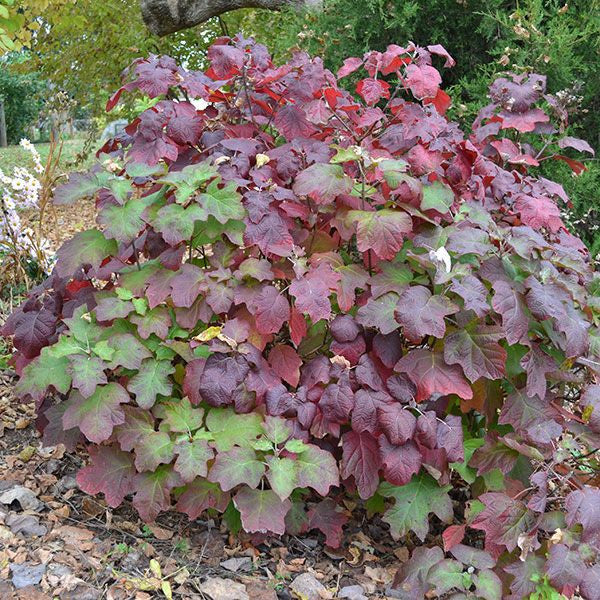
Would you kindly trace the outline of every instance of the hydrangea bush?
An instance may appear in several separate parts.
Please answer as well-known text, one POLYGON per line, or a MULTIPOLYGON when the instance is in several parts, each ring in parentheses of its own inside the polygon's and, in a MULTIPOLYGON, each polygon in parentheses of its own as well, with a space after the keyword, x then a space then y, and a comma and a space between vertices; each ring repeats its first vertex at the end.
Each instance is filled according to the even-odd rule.
POLYGON ((103 493, 112 508, 128 497, 146 521, 173 507, 194 519, 205 511, 225 512, 228 523, 260 536, 320 530, 331 547, 341 544, 347 517, 339 505, 345 494, 363 500, 370 516, 380 512, 392 536, 416 548, 393 582, 396 597, 418 598, 429 592, 492 599, 526 597, 541 586, 592 599, 600 588, 600 498, 595 451, 600 441, 598 283, 584 245, 563 226, 558 205, 569 201, 560 185, 528 173, 544 160, 562 160, 578 172, 584 167, 564 149, 590 150, 584 141, 562 136, 568 118, 560 101, 546 94, 543 76, 502 77, 490 87, 490 104, 481 111, 468 136, 443 116, 451 101, 431 60, 454 61, 440 45, 396 47, 347 60, 336 76, 324 68, 321 60, 301 54, 276 67, 263 46, 243 38, 220 39, 210 48, 208 71, 190 73, 165 56, 137 60, 124 74, 124 84, 107 104, 112 109, 124 92, 139 90, 156 101, 104 148, 109 168, 75 176, 56 192, 55 203, 68 204, 85 195, 96 195, 99 228, 79 233, 59 250, 55 270, 8 321, 3 333, 14 336, 19 395, 36 401, 45 443, 88 444, 90 463, 77 474, 81 488, 90 493, 103 493), (367 73, 352 94, 342 88, 339 80, 360 68, 367 73))

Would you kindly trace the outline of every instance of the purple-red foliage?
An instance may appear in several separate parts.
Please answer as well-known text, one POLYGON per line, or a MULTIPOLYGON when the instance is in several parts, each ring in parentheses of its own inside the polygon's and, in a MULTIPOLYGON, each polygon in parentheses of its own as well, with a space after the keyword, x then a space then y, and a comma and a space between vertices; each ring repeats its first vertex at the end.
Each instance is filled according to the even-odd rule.
POLYGON ((566 160, 577 173, 584 166, 558 149, 592 150, 582 141, 562 136, 567 119, 557 99, 545 94, 545 78, 533 74, 500 79, 491 86, 491 103, 482 110, 468 135, 443 115, 450 104, 431 54, 454 63, 442 46, 397 46, 346 60, 336 77, 319 60, 300 53, 283 66, 274 66, 265 48, 251 40, 222 38, 211 47, 207 72, 187 72, 168 57, 140 58, 125 74, 126 82, 107 103, 110 111, 124 91, 139 90, 157 101, 100 151, 109 168, 77 176, 55 194, 59 204, 95 193, 100 229, 79 233, 60 250, 54 273, 9 320, 3 332, 14 336, 20 395, 35 399, 47 443, 89 442, 91 463, 79 472, 78 483, 90 493, 102 492, 112 507, 129 495, 144 520, 174 506, 194 519, 206 510, 238 510, 246 531, 276 534, 321 529, 330 545, 340 545, 347 515, 328 495, 355 494, 365 500, 376 496, 393 536, 415 533, 424 543, 398 573, 395 593, 416 599, 426 593, 469 592, 485 598, 521 598, 534 591, 542 572, 559 591, 597 599, 600 503, 592 456, 600 439, 598 377, 598 287, 585 245, 564 227, 558 204, 569 201, 560 185, 528 173, 543 160, 566 160), (448 558, 428 533, 430 512, 449 525, 443 537, 448 558), (352 94, 340 86, 339 79, 363 67, 367 73, 352 94))

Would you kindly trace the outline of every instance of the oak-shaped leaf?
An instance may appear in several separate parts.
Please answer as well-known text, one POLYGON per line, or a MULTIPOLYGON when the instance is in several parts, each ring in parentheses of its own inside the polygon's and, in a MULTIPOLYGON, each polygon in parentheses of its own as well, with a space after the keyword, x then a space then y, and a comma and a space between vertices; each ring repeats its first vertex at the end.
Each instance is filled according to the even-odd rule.
POLYGON ((379 472, 382 466, 382 462, 377 439, 367 432, 348 431, 342 437, 342 443, 343 453, 341 465, 341 474, 342 478, 354 477, 359 495, 363 499, 369 499, 375 492, 379 484, 379 472))
POLYGON ((74 203, 78 200, 85 197, 92 196, 101 189, 102 184, 95 173, 79 173, 75 172, 70 174, 67 182, 56 187, 53 193, 53 203, 57 205, 69 205, 74 203))
POLYGON ((63 416, 63 425, 67 430, 77 426, 88 440, 95 443, 99 443, 108 439, 112 433, 114 426, 124 423, 125 417, 121 404, 129 402, 130 397, 126 390, 118 383, 111 382, 106 385, 98 386, 90 397, 85 398, 76 391, 72 391, 68 401, 69 405, 63 416))
POLYGON ((90 456, 90 464, 82 468, 77 474, 77 483, 84 492, 91 494, 104 493, 108 506, 115 508, 120 505, 125 497, 133 492, 133 479, 136 473, 133 462, 133 457, 131 453, 121 451, 117 446, 92 446, 88 449, 90 456))
POLYGON ((133 486, 135 493, 133 500, 133 504, 140 516, 144 521, 153 522, 160 512, 168 510, 171 505, 171 490, 183 483, 180 477, 173 469, 170 465, 161 465, 153 472, 148 471, 137 474, 134 478, 133 486))
POLYGON ((532 344, 528 353, 521 359, 520 364, 525 370, 527 374, 527 380, 526 391, 527 395, 531 397, 538 396, 543 399, 546 395, 547 386, 546 377, 547 373, 557 370, 557 365, 554 359, 544 352, 538 344, 532 344))
POLYGON ((278 291, 274 286, 265 286, 258 295, 254 297, 252 304, 248 307, 250 311, 255 317, 257 330, 262 334, 266 334, 277 333, 281 328, 290 318, 290 306, 285 296, 278 291))
POLYGON ((331 452, 324 450, 313 444, 308 444, 296 457, 296 463, 298 475, 298 487, 310 487, 316 491, 322 496, 327 496, 330 487, 339 485, 339 476, 337 463, 331 452))
POLYGON ((146 208, 145 203, 137 199, 130 199, 123 205, 109 205, 104 207, 99 213, 97 219, 98 224, 103 226, 106 237, 114 239, 122 243, 131 243, 144 228, 146 224, 142 216, 143 213, 146 208))
POLYGON ((19 397, 29 396, 34 402, 39 402, 44 396, 49 388, 52 387, 62 394, 66 394, 70 390, 72 380, 69 370, 69 361, 66 356, 58 357, 53 356, 49 348, 43 348, 39 357, 36 358, 24 368, 20 379, 15 388, 15 394, 19 397))
POLYGON ((171 462, 174 456, 174 443, 167 432, 157 432, 153 431, 139 438, 135 446, 135 466, 138 471, 153 471, 161 464, 166 464, 171 462))
POLYGON ((330 498, 326 498, 315 504, 308 510, 308 522, 307 526, 308 530, 317 529, 325 535, 325 539, 326 545, 333 548, 337 548, 341 545, 343 534, 343 526, 347 523, 348 518, 343 509, 339 506, 330 498))
POLYGON ((214 452, 205 440, 199 439, 191 441, 187 440, 180 441, 173 447, 177 458, 174 464, 174 470, 179 473, 183 481, 188 482, 193 480, 197 477, 206 477, 208 471, 207 464, 214 456, 214 452))
POLYGON ((158 210, 152 224, 155 230, 162 234, 165 241, 169 244, 173 246, 185 240, 189 240, 192 236, 194 232, 194 222, 202 220, 206 218, 206 214, 200 206, 195 204, 185 208, 178 204, 168 204, 158 210))
POLYGON ((233 498, 234 503, 240 514, 244 530, 251 533, 265 533, 269 532, 281 535, 285 532, 285 517, 291 507, 290 499, 281 500, 272 490, 259 490, 242 487, 233 498))
POLYGON ((473 398, 473 392, 460 367, 456 365, 448 365, 444 360, 442 353, 421 348, 417 348, 409 351, 394 367, 397 372, 406 373, 417 388, 416 401, 420 402, 428 399, 434 394, 446 395, 455 394, 466 400, 473 398))
POLYGON ((484 531, 486 535, 485 540, 485 549, 496 558, 501 554, 504 547, 511 553, 517 546, 520 534, 528 534, 534 525, 536 519, 534 513, 527 508, 523 502, 511 498, 506 494, 498 492, 488 492, 481 495, 479 499, 485 506, 484 510, 477 514, 471 524, 472 528, 484 531))
POLYGON ((107 384, 107 379, 104 370, 106 365, 100 358, 91 356, 79 355, 70 356, 70 364, 69 371, 72 377, 74 388, 78 389, 83 397, 88 397, 92 395, 96 389, 98 385, 107 384))
POLYGON ((503 568, 506 572, 514 577, 510 584, 511 595, 507 596, 507 600, 521 600, 529 597, 537 589, 537 584, 535 576, 537 576, 544 571, 544 560, 541 556, 530 553, 521 561, 516 561, 503 568))
POLYGON ((600 489, 589 486, 585 486, 581 489, 573 491, 567 496, 565 503, 567 525, 572 526, 576 523, 581 524, 583 528, 585 536, 592 538, 600 532, 600 489))
POLYGON ((499 424, 509 424, 517 431, 536 444, 548 445, 558 438, 562 432, 562 427, 556 420, 558 416, 557 412, 550 404, 549 400, 541 398, 537 396, 529 397, 524 390, 516 390, 507 397, 498 420, 499 424))
POLYGON ((390 98, 390 84, 382 79, 367 78, 358 82, 356 89, 357 92, 368 105, 373 105, 383 98, 390 98))
POLYGON ((139 334, 142 339, 148 339, 153 333, 162 340, 166 339, 170 328, 172 324, 172 320, 169 312, 166 307, 160 306, 147 311, 144 315, 135 314, 130 317, 130 321, 137 325, 139 334))
POLYGON ((210 482, 203 478, 199 477, 186 485, 178 499, 176 507, 178 511, 187 514, 189 518, 193 520, 197 518, 208 508, 214 508, 220 512, 224 512, 230 500, 229 493, 223 492, 217 484, 210 482))
POLYGON ((385 497, 394 498, 395 502, 393 506, 387 510, 383 518, 390 526, 392 534, 397 538, 406 535, 412 530, 422 542, 424 541, 429 529, 429 514, 434 513, 442 522, 449 523, 453 517, 452 502, 447 493, 451 486, 440 486, 430 475, 422 473, 419 475, 415 475, 407 485, 397 486, 384 482, 379 486, 379 493, 385 497))
POLYGON ((421 286, 410 286, 400 297, 395 312, 395 318, 402 326, 405 337, 413 343, 418 343, 425 335, 432 335, 438 338, 443 338, 445 333, 445 316, 458 312, 458 307, 445 296, 437 295, 432 295, 428 288, 421 286))
POLYGON ((268 466, 267 477, 272 490, 283 500, 289 497, 295 488, 298 487, 298 467, 296 461, 290 457, 268 456, 266 458, 268 466))
POLYGON ((327 284, 321 278, 310 278, 305 277, 302 279, 297 279, 292 282, 289 289, 290 293, 296 299, 295 306, 300 312, 307 313, 314 323, 322 319, 329 319, 331 312, 331 304, 329 298, 329 289, 327 284))
POLYGON ((391 444, 385 436, 386 435, 382 435, 378 438, 383 469, 383 475, 385 480, 390 483, 396 485, 405 485, 411 480, 412 476, 418 473, 423 463, 423 457, 418 447, 412 440, 400 445, 391 444))
POLYGON ((149 411, 133 406, 126 405, 122 408, 125 414, 125 421, 121 424, 115 427, 114 433, 122 450, 127 451, 133 450, 141 439, 155 431, 155 424, 152 415, 149 411))
POLYGON ((461 366, 465 375, 472 383, 481 378, 494 380, 504 377, 507 355, 506 351, 497 341, 503 337, 503 329, 496 327, 484 327, 477 329, 467 327, 454 332, 445 338, 444 349, 444 359, 448 365, 457 364, 461 366))
POLYGON ((441 81, 441 77, 438 71, 432 66, 425 64, 420 65, 412 63, 406 67, 406 75, 404 83, 417 99, 431 98, 436 96, 441 81))
POLYGON ((113 239, 107 239, 99 230, 91 229, 79 233, 63 244, 57 252, 56 272, 61 276, 66 277, 71 277, 77 270, 83 266, 90 265, 93 269, 97 269, 105 258, 117 254, 118 249, 117 242, 113 239))
POLYGON ((338 195, 349 193, 352 188, 352 179, 345 174, 342 167, 339 165, 323 163, 317 163, 301 171, 297 176, 293 186, 294 194, 301 196, 308 196, 318 204, 324 204, 332 202, 338 195))
POLYGON ((377 298, 372 297, 368 299, 367 303, 359 308, 356 318, 359 323, 366 327, 373 327, 379 330, 383 334, 390 334, 401 326, 395 318, 395 313, 400 297, 397 293, 389 292, 377 298))
POLYGON ((235 447, 225 452, 219 452, 210 470, 208 477, 209 481, 218 483, 223 491, 228 491, 240 484, 245 484, 252 488, 257 488, 265 471, 265 465, 258 458, 254 450, 250 448, 235 447))
POLYGON ((399 403, 382 404, 377 407, 377 423, 392 445, 400 445, 405 443, 413 437, 416 428, 417 420, 413 414, 399 403))
POLYGON ((235 445, 245 447, 251 447, 256 440, 263 432, 262 420, 261 415, 256 413, 238 414, 231 409, 227 408, 212 408, 208 413, 206 420, 206 427, 212 434, 214 438, 214 445, 218 452, 223 452, 232 449, 235 445))
POLYGON ((172 390, 172 384, 169 379, 169 375, 175 371, 175 367, 168 361, 160 361, 150 358, 142 363, 138 372, 132 377, 127 385, 128 390, 135 395, 136 403, 142 408, 148 409, 153 406, 158 395, 168 396, 172 390))
POLYGON ((195 431, 202 426, 204 418, 204 410, 201 408, 193 408, 188 397, 183 397, 185 398, 162 401, 154 405, 153 413, 161 419, 161 423, 160 428, 173 432, 182 433, 190 433, 195 431))
POLYGON ((406 235, 412 231, 412 221, 410 216, 403 211, 388 209, 373 211, 353 210, 348 213, 348 222, 356 225, 357 247, 362 252, 373 251, 381 260, 392 260, 402 247, 406 235))
POLYGON ((175 196, 178 203, 183 204, 192 196, 203 183, 213 178, 218 173, 215 167, 206 161, 200 163, 188 165, 179 171, 171 172, 161 178, 160 182, 172 185, 176 188, 175 196))
POLYGON ((237 190, 235 183, 231 182, 220 188, 217 180, 213 180, 199 197, 197 201, 204 212, 205 218, 212 215, 220 224, 225 224, 230 220, 240 220, 244 218, 245 212, 244 208, 241 202, 241 197, 237 190))
POLYGON ((571 597, 573 591, 580 585, 586 572, 587 568, 582 555, 576 548, 570 548, 562 542, 557 544, 551 545, 545 567, 545 572, 553 586, 557 588, 560 592, 564 592, 571 597))
POLYGON ((113 350, 108 367, 112 369, 122 366, 127 369, 136 370, 140 369, 143 361, 151 356, 151 352, 143 345, 137 337, 129 333, 112 335, 107 342, 108 347, 113 350))

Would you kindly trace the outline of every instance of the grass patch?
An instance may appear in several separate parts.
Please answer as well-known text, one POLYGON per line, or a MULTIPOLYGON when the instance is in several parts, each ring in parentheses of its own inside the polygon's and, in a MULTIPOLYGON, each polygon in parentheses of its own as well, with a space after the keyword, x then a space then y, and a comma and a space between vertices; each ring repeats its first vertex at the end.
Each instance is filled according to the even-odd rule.
MULTIPOLYGON (((7 148, 0 148, 0 169, 8 174, 12 174, 14 167, 23 166, 31 168, 31 162, 30 157, 27 151, 18 145, 12 145, 7 148)), ((69 163, 73 163, 78 153, 82 151, 86 140, 85 136, 64 141, 60 164, 61 169, 65 171, 74 170, 68 167, 69 163)), ((50 143, 39 143, 34 146, 39 151, 43 165, 48 157, 50 143)), ((77 166, 77 170, 82 170, 88 167, 92 161, 93 154, 82 164, 77 166)))

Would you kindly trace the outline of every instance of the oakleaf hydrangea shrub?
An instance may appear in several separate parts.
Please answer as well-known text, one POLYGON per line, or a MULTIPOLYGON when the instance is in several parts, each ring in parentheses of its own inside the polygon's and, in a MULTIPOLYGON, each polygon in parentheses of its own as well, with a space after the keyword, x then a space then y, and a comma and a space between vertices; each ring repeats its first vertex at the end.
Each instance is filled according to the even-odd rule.
POLYGON ((83 195, 96 195, 98 228, 79 233, 59 250, 55 270, 4 326, 14 337, 20 396, 36 401, 45 444, 87 444, 91 461, 77 475, 81 488, 118 507, 128 495, 145 521, 173 507, 195 519, 205 511, 222 512, 248 532, 266 536, 320 530, 331 547, 341 544, 348 515, 340 506, 344 494, 365 501, 369 514, 380 512, 392 535, 417 547, 392 584, 398 598, 453 593, 489 599, 526 597, 541 586, 597 599, 600 579, 600 494, 594 451, 600 443, 600 342, 597 329, 599 285, 584 244, 564 227, 558 206, 569 201, 560 185, 528 173, 545 160, 561 160, 581 170, 571 151, 587 149, 583 141, 561 136, 567 117, 559 100, 545 94, 545 78, 535 75, 507 76, 492 84, 489 101, 467 135, 443 116, 450 103, 432 61, 454 62, 441 45, 396 47, 347 60, 336 75, 325 69, 320 59, 301 54, 276 67, 264 47, 245 38, 222 39, 210 47, 208 71, 190 73, 165 56, 137 60, 124 74, 124 84, 107 104, 112 109, 123 93, 138 90, 155 102, 101 150, 106 168, 75 176, 55 193, 57 204, 70 204, 83 195), (367 74, 350 94, 339 81, 360 68, 367 74))

